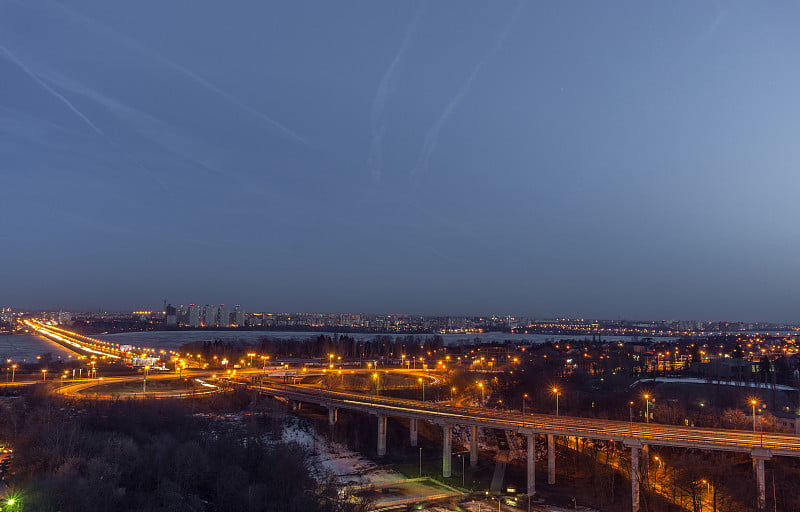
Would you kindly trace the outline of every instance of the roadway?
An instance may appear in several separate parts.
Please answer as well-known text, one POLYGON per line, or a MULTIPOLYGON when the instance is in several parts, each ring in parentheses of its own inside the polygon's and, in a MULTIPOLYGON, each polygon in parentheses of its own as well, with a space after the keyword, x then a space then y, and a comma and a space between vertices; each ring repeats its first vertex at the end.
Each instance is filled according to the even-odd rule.
POLYGON ((614 441, 630 444, 692 448, 750 453, 754 450, 768 450, 770 454, 800 457, 800 437, 788 434, 751 432, 742 430, 709 429, 650 423, 642 423, 537 414, 528 414, 523 417, 520 413, 474 407, 457 406, 444 403, 425 402, 348 392, 325 390, 295 385, 266 383, 259 388, 265 393, 295 401, 313 403, 327 407, 334 407, 390 416, 412 417, 438 423, 458 424, 519 431, 523 433, 548 434, 614 441))
MULTIPOLYGON (((94 379, 83 379, 79 381, 64 384, 57 389, 58 393, 71 398, 89 398, 108 399, 131 398, 175 398, 196 397, 215 393, 221 390, 218 386, 206 383, 201 377, 187 375, 186 379, 191 378, 203 386, 203 390, 188 391, 184 389, 138 392, 140 391, 113 391, 113 387, 120 384, 133 383, 139 384, 143 382, 143 376, 117 377, 94 379), (111 388, 112 391, 101 392, 92 392, 92 388, 103 388, 101 387, 111 388)), ((172 380, 180 378, 173 373, 166 374, 152 374, 147 377, 147 383, 162 380, 172 380)))

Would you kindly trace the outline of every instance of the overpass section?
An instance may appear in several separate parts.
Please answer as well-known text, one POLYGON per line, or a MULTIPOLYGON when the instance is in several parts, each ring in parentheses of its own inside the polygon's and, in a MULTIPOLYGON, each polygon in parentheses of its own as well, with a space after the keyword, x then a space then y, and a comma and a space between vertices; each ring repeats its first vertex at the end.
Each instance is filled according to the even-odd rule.
POLYGON ((338 408, 376 415, 378 419, 378 456, 386 454, 386 420, 390 416, 410 419, 410 441, 413 447, 417 442, 418 420, 427 421, 441 425, 443 436, 442 474, 445 478, 451 476, 452 427, 457 424, 470 426, 470 464, 477 464, 477 428, 493 428, 516 431, 527 438, 527 493, 532 496, 535 492, 535 442, 538 435, 546 436, 548 451, 548 484, 555 484, 555 436, 566 436, 619 442, 631 450, 632 511, 639 512, 640 453, 644 455, 642 473, 646 475, 647 453, 649 446, 659 446, 747 453, 752 457, 756 474, 759 507, 763 509, 765 505, 764 462, 775 456, 800 457, 800 436, 772 433, 758 433, 738 430, 706 429, 649 423, 641 423, 536 414, 525 415, 473 407, 466 407, 338 391, 332 391, 294 385, 270 385, 266 383, 259 388, 263 393, 299 403, 313 403, 329 409, 329 421, 336 422, 338 408))

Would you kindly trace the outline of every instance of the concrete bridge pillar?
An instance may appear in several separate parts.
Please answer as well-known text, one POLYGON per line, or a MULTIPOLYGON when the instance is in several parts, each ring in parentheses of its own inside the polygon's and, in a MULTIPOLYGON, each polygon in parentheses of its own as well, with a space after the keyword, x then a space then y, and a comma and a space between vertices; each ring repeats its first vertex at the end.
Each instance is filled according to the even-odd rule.
POLYGON ((411 417, 409 425, 409 435, 410 445, 413 447, 417 447, 418 443, 418 419, 411 417))
POLYGON ((478 462, 478 425, 472 425, 470 433, 470 467, 476 467, 478 462))
POLYGON ((547 434, 547 441, 548 463, 548 485, 555 485, 556 458, 555 445, 555 438, 553 434, 547 434))
POLYGON ((639 512, 640 508, 639 465, 639 447, 634 445, 635 446, 630 446, 631 452, 631 475, 632 497, 632 512, 639 512))
POLYGON ((649 445, 645 444, 642 444, 641 453, 641 480, 646 489, 648 487, 649 475, 649 462, 650 458, 649 453, 649 445))
POLYGON ((378 414, 378 430, 377 449, 377 453, 378 457, 383 457, 386 453, 386 446, 387 424, 387 419, 386 415, 378 414))
POLYGON ((444 478, 451 477, 452 473, 451 465, 452 449, 452 424, 442 423, 443 437, 443 446, 442 473, 444 478))
POLYGON ((536 434, 527 434, 527 495, 532 497, 535 493, 535 452, 536 434))
POLYGON ((328 410, 328 417, 330 427, 334 426, 338 419, 338 409, 334 407, 329 407, 328 410))
POLYGON ((764 510, 766 506, 765 479, 765 460, 771 459, 771 454, 770 450, 759 449, 751 451, 751 456, 753 460, 754 470, 756 474, 758 503, 758 510, 764 510))

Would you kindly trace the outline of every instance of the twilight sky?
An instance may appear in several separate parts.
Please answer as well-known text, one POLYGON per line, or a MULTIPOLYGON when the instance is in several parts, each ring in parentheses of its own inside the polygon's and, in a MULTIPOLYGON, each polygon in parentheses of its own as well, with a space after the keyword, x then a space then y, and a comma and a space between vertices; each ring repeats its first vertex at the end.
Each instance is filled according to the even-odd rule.
POLYGON ((799 321, 800 296, 800 4, 789 2, 674 2, 352 1, 68 0, 0 0, 0 306, 118 310, 159 306, 164 297, 174 303, 242 303, 247 310, 448 314, 506 313, 534 316, 799 321))

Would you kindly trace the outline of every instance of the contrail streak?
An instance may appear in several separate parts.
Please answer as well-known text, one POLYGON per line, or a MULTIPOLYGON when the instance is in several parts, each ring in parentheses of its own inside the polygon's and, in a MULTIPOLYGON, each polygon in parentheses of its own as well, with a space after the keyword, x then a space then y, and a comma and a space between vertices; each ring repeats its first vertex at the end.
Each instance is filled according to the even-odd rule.
POLYGON ((207 80, 201 77, 185 67, 170 60, 156 52, 152 50, 150 51, 162 62, 184 74, 206 88, 216 93, 235 105, 251 113, 265 121, 286 135, 306 145, 310 145, 308 141, 282 124, 243 102, 234 96, 222 90, 207 80))
POLYGON ((198 165, 211 172, 222 175, 226 175, 230 173, 218 169, 202 161, 188 152, 180 149, 176 149, 174 144, 169 144, 170 138, 176 136, 177 130, 166 122, 141 110, 136 109, 116 99, 110 97, 79 82, 59 76, 57 77, 49 76, 48 79, 62 88, 70 91, 75 94, 83 96, 97 103, 128 124, 134 126, 141 136, 145 137, 153 143, 174 155, 198 165), (148 133, 154 129, 158 131, 157 137, 148 133), (140 128, 144 124, 147 128, 140 128))
POLYGON ((209 81, 183 66, 173 61, 129 36, 119 33, 97 21, 75 11, 60 2, 55 2, 56 5, 69 15, 78 19, 86 25, 96 30, 112 36, 123 42, 127 46, 132 47, 141 53, 147 54, 188 77, 205 88, 219 95, 231 103, 263 120, 285 135, 306 145, 311 145, 307 140, 292 130, 260 111, 251 106, 246 104, 236 97, 218 87, 209 81))
POLYGON ((398 50, 386 71, 379 82, 372 105, 371 120, 371 132, 372 136, 368 162, 374 180, 380 180, 382 169, 382 148, 383 138, 386 131, 386 123, 383 118, 384 109, 386 100, 391 91, 391 87, 396 69, 407 49, 414 33, 425 4, 421 2, 420 6, 410 24, 398 50))
POLYGON ((523 2, 519 2, 494 44, 475 65, 471 72, 445 107, 441 114, 428 129, 425 136, 422 149, 416 164, 411 172, 412 177, 427 168, 431 157, 436 147, 442 129, 452 114, 469 92, 473 82, 490 56, 498 50, 505 40, 513 22, 521 9, 523 2))
POLYGON ((32 79, 47 92, 56 98, 82 120, 97 133, 103 137, 106 137, 105 133, 99 128, 85 115, 65 97, 51 87, 34 72, 23 63, 17 56, 4 46, 0 45, 0 50, 5 54, 7 58, 21 69, 32 79))
POLYGON ((16 55, 3 45, 0 45, 0 49, 6 56, 10 60, 26 73, 33 80, 50 94, 55 97, 72 111, 76 115, 95 131, 99 135, 114 147, 124 152, 133 162, 138 167, 143 171, 151 176, 164 190, 168 190, 168 187, 160 177, 145 166, 135 157, 128 152, 117 143, 109 137, 65 97, 52 87, 36 73, 27 66, 16 55))

